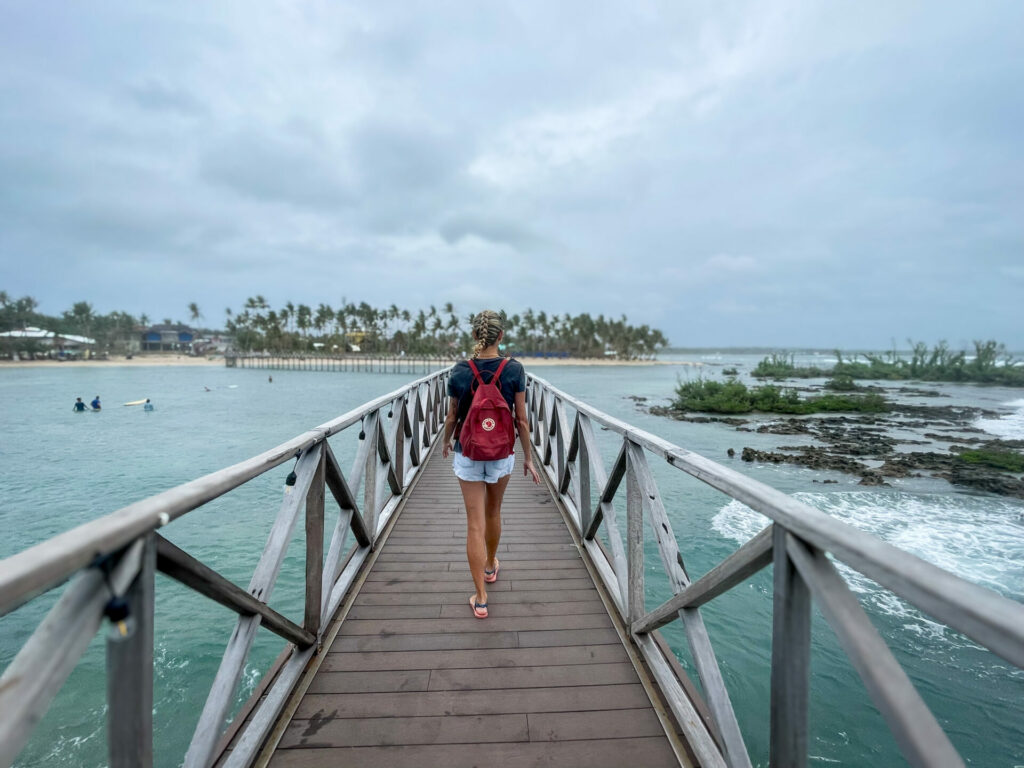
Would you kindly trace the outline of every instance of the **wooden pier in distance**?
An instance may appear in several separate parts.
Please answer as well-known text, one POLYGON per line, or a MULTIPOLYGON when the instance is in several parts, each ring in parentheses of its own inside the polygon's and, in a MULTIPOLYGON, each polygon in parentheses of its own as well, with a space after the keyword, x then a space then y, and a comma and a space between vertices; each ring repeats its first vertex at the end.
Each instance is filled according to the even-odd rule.
POLYGON ((401 767, 522 766, 678 766, 679 760, 549 490, 529 483, 519 472, 509 484, 504 504, 499 579, 489 589, 489 618, 474 619, 467 601, 474 590, 465 557, 465 514, 459 489, 448 462, 435 452, 351 601, 339 631, 322 657, 291 717, 280 723, 270 738, 281 737, 268 765, 308 768, 327 765, 401 767))
POLYGON ((278 371, 360 372, 402 374, 425 374, 452 365, 453 359, 427 356, 379 356, 360 354, 335 355, 314 353, 296 354, 229 354, 225 356, 225 367, 278 371))

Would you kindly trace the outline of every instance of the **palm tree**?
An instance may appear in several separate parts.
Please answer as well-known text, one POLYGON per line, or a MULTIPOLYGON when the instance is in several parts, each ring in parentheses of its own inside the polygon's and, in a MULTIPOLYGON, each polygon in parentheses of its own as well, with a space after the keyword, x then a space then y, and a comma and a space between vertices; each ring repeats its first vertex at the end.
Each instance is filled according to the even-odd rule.
POLYGON ((190 315, 190 320, 194 323, 198 321, 202 316, 202 315, 196 302, 191 302, 188 304, 188 308, 190 315))

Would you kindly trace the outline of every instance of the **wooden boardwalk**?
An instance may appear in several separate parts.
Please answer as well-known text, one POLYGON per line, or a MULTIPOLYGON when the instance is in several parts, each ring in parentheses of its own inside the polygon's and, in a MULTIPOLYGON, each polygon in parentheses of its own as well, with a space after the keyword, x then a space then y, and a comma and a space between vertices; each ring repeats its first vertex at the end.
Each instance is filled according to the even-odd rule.
MULTIPOLYGON (((97 631, 129 605, 136 631, 106 633, 107 743, 110 768, 152 767, 156 571, 231 610, 233 629, 182 764, 190 768, 264 768, 269 766, 666 766, 699 764, 707 768, 750 768, 751 762, 700 609, 768 566, 773 570, 769 763, 774 766, 806 765, 810 754, 811 606, 819 607, 911 766, 964 766, 963 760, 832 561, 840 561, 1012 665, 1024 670, 1024 606, 911 555, 726 467, 610 416, 531 375, 527 400, 533 443, 546 486, 538 489, 516 475, 505 499, 500 578, 490 591, 490 619, 472 619, 468 602, 472 587, 464 555, 464 516, 458 484, 436 450, 445 415, 446 369, 381 396, 264 452, 90 521, 0 561, 0 617, 68 582, 0 678, 0 768, 12 765, 97 631), (165 525, 273 470, 280 471, 294 459, 292 493, 285 493, 248 587, 239 586, 160 535, 165 525), (696 580, 690 579, 649 459, 666 463, 770 517, 771 523, 696 580), (282 616, 267 604, 302 512, 306 527, 303 623, 282 616), (288 643, 243 708, 230 718, 250 649, 261 626, 288 643), (689 680, 656 630, 681 620, 701 689, 689 680), (656 607, 645 605, 647 572, 666 580, 674 595, 656 607), (359 434, 352 470, 345 475, 328 440, 338 441, 359 434), (595 435, 598 426, 620 445, 607 464, 595 435), (325 557, 325 523, 334 528, 325 557), (657 545, 658 559, 646 555, 647 542, 657 545)), ((176 718, 161 727, 188 727, 176 718)))
POLYGON ((462 766, 676 766, 680 764, 547 487, 527 483, 518 464, 504 501, 499 580, 489 590, 489 619, 474 619, 467 602, 474 589, 465 558, 465 517, 460 491, 449 464, 435 451, 354 599, 342 625, 279 742, 270 766, 402 766, 458 768, 462 766))

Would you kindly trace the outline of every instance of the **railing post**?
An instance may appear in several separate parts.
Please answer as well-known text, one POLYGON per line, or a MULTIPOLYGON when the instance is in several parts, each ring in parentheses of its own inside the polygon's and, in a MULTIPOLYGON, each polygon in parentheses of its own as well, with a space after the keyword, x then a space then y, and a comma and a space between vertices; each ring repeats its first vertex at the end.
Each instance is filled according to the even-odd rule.
POLYGON ((580 535, 590 529, 592 517, 592 508, 590 462, 589 447, 583 436, 581 425, 580 430, 578 457, 578 470, 577 474, 578 488, 578 495, 577 504, 580 511, 580 535))
POLYGON ((556 464, 555 468, 556 472, 556 479, 559 487, 561 486, 566 464, 566 455, 567 449, 566 440, 566 436, 563 432, 564 422, 561 403, 555 398, 553 408, 553 425, 555 432, 555 437, 556 447, 555 452, 556 464))
POLYGON ((363 474, 364 488, 363 516, 371 541, 371 546, 375 546, 376 534, 378 497, 377 492, 377 484, 378 466, 380 462, 378 451, 377 442, 380 431, 378 425, 379 413, 375 413, 370 424, 371 429, 366 432, 365 439, 368 443, 363 474))
POLYGON ((397 413, 393 410, 396 420, 394 449, 392 453, 392 462, 395 474, 399 485, 404 489, 406 484, 405 477, 405 435, 407 414, 406 403, 406 398, 402 397, 398 400, 396 409, 397 413))
POLYGON ((322 620, 323 544, 326 472, 326 450, 322 450, 306 499, 305 533, 306 538, 305 585, 305 601, 304 628, 314 635, 318 635, 322 620))
POLYGON ((770 709, 770 767, 775 768, 806 768, 808 756, 808 710, 810 667, 810 627, 811 599, 808 587, 789 556, 786 546, 786 528, 776 523, 773 529, 773 553, 774 585, 770 709))
POLYGON ((123 596, 128 605, 129 617, 126 625, 127 635, 122 636, 115 624, 106 641, 108 750, 110 768, 151 768, 153 761, 153 673, 154 611, 155 533, 145 535, 139 572, 123 596))
POLYGON ((640 487, 636 475, 636 469, 628 451, 626 459, 627 521, 628 601, 628 621, 630 625, 645 614, 644 589, 644 551, 643 528, 643 503, 640 487))

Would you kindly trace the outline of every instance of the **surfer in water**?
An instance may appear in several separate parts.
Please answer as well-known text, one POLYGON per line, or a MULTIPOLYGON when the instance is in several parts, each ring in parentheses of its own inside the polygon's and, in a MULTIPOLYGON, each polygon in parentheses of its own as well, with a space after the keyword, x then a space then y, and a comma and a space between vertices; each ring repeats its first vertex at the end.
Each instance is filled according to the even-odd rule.
POLYGON ((101 404, 99 395, 98 394, 90 404, 93 411, 101 411, 101 404))
POLYGON ((143 406, 143 411, 153 411, 154 407, 149 398, 147 398, 143 406))
POLYGON ((79 396, 73 405, 73 412, 86 412, 86 405, 79 396))

